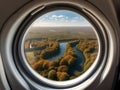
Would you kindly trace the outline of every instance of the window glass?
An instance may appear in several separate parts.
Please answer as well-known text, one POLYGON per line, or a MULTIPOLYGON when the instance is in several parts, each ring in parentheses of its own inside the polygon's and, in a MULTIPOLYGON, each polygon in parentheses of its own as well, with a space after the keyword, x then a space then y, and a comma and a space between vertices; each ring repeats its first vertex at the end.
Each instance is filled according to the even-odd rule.
POLYGON ((54 10, 42 15, 39 17, 28 27, 24 42, 24 51, 26 59, 30 66, 38 73, 42 76, 48 79, 58 81, 64 81, 73 79, 81 75, 82 74, 92 65, 96 58, 98 53, 98 39, 93 27, 83 16, 73 11, 67 10, 54 10))

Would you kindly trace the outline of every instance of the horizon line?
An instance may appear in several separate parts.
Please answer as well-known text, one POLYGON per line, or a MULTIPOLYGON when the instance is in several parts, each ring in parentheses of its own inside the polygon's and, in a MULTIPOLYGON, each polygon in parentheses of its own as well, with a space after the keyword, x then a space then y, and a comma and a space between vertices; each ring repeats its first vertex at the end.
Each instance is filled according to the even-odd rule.
POLYGON ((62 25, 64 26, 60 25, 61 26, 57 25, 59 26, 30 26, 33 27, 93 27, 90 25, 71 25, 73 26, 67 25, 62 25))

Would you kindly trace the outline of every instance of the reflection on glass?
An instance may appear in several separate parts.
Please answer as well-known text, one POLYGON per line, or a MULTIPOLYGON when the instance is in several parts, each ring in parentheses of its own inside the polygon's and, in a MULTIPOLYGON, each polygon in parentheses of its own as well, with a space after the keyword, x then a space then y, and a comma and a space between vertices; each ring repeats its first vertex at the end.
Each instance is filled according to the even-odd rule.
POLYGON ((94 32, 91 24, 83 17, 75 12, 67 10, 56 10, 47 13, 39 17, 29 26, 27 34, 25 37, 24 46, 24 50, 26 59, 32 68, 42 76, 51 80, 61 81, 70 80, 75 78, 79 76, 87 70, 92 64, 96 58, 96 57, 98 53, 98 41, 95 32, 94 32))

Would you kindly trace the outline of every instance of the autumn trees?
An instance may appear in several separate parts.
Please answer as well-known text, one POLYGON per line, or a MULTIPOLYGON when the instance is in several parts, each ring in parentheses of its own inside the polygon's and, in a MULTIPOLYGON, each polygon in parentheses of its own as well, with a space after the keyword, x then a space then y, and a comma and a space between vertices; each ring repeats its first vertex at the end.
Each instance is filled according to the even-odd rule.
POLYGON ((42 59, 46 59, 57 54, 58 52, 59 54, 59 42, 55 41, 43 41, 35 42, 36 41, 32 42, 32 44, 33 48, 37 48, 39 49, 35 51, 34 50, 34 54, 37 60, 42 59), (40 48, 41 46, 41 49, 38 48, 40 48))
MULTIPOLYGON (((32 65, 32 68, 36 70, 39 74, 47 78, 52 80, 56 80, 60 81, 69 80, 71 76, 69 73, 71 69, 70 68, 74 67, 75 63, 77 59, 76 58, 75 52, 69 44, 68 42, 67 46, 66 51, 62 57, 56 60, 51 60, 53 61, 46 60, 42 58, 40 59, 32 65)), ((51 46, 53 46, 52 44, 51 46)))
POLYGON ((62 56, 58 58, 55 60, 48 60, 48 57, 53 56, 58 52, 59 48, 59 46, 60 42, 54 41, 42 41, 37 45, 33 47, 37 47, 42 46, 44 45, 47 45, 46 48, 38 52, 34 53, 36 58, 38 56, 39 58, 31 65, 34 70, 35 70, 42 76, 49 79, 59 81, 63 81, 73 79, 79 76, 89 68, 96 58, 98 50, 98 45, 97 40, 73 40, 75 41, 70 41, 66 43, 66 49, 62 56), (84 58, 84 63, 77 63, 78 60, 76 52, 74 48, 75 48, 83 54, 84 58), (75 68, 77 65, 80 66, 76 68, 78 68, 82 67, 81 71, 75 68))
POLYGON ((83 65, 83 72, 85 72, 92 64, 96 58, 98 51, 98 45, 97 40, 81 40, 77 46, 76 45, 77 49, 78 49, 83 52, 84 58, 85 56, 85 61, 83 65))

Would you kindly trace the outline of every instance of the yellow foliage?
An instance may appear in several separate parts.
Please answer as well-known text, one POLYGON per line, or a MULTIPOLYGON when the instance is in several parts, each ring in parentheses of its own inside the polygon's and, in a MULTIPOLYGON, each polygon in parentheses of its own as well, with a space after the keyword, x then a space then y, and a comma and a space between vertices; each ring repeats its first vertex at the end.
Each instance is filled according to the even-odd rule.
POLYGON ((77 46, 78 49, 83 52, 83 54, 85 57, 85 61, 83 66, 84 70, 83 72, 85 72, 92 64, 96 58, 98 50, 98 45, 97 40, 81 40, 77 46))
POLYGON ((68 73, 64 72, 57 72, 57 75, 58 81, 62 81, 70 79, 69 78, 69 77, 68 73))
POLYGON ((48 74, 48 78, 54 80, 56 79, 56 75, 57 75, 55 70, 50 70, 48 74))
POLYGON ((58 67, 57 71, 60 72, 67 72, 68 70, 68 66, 64 65, 62 65, 58 67))
POLYGON ((48 60, 40 60, 36 62, 32 65, 32 68, 36 70, 37 69, 41 69, 39 70, 44 69, 48 68, 49 62, 48 60))
POLYGON ((70 55, 67 55, 63 57, 60 62, 60 65, 70 65, 74 63, 75 63, 76 59, 76 58, 70 55))

